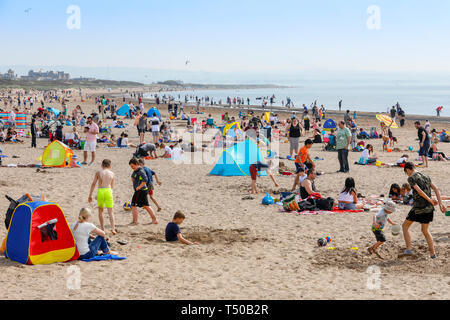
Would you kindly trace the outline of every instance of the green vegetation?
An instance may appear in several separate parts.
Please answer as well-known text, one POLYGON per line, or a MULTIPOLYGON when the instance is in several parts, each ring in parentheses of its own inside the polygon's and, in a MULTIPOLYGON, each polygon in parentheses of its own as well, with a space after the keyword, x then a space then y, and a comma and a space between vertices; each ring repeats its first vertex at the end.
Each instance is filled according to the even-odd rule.
POLYGON ((12 89, 19 88, 26 89, 49 90, 56 89, 79 88, 125 88, 142 87, 145 85, 137 82, 123 81, 101 80, 92 80, 88 81, 86 80, 48 81, 44 80, 40 81, 34 80, 10 80, 0 79, 0 89, 12 89))

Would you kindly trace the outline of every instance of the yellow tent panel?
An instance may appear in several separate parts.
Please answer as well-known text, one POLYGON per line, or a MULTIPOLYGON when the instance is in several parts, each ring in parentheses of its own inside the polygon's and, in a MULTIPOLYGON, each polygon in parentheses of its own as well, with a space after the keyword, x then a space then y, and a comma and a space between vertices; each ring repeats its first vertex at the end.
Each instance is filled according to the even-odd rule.
POLYGON ((48 167, 65 167, 69 166, 73 156, 73 152, 68 146, 63 143, 59 141, 55 141, 48 145, 45 149, 42 156, 42 165, 48 167))

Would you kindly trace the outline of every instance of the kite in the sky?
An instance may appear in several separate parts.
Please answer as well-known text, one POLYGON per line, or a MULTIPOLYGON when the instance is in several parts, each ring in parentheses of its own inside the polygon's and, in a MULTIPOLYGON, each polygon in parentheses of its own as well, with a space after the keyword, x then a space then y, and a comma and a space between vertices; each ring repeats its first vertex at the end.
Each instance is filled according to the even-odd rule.
POLYGON ((187 60, 185 64, 187 66, 189 63, 190 65, 190 60, 187 60))
POLYGON ((30 13, 30 12, 32 9, 33 8, 29 8, 23 11, 26 13, 30 13))

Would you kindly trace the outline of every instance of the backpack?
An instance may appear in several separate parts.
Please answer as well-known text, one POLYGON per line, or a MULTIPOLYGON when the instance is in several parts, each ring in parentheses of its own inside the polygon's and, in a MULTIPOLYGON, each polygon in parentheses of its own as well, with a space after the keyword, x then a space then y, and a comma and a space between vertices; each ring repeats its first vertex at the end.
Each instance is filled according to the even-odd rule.
POLYGON ((327 199, 323 198, 315 200, 315 204, 316 206, 319 210, 330 211, 333 209, 334 204, 335 200, 333 198, 329 197, 327 199))
POLYGON ((13 214, 17 206, 18 206, 23 203, 34 201, 42 200, 44 199, 38 196, 31 196, 28 194, 25 195, 23 195, 20 199, 16 200, 13 199, 7 195, 5 195, 5 196, 10 203, 6 213, 5 224, 6 229, 9 229, 10 222, 13 214))
POLYGON ((298 203, 299 209, 298 211, 302 212, 305 211, 317 211, 318 209, 314 203, 312 202, 315 201, 311 199, 309 200, 304 200, 298 203))

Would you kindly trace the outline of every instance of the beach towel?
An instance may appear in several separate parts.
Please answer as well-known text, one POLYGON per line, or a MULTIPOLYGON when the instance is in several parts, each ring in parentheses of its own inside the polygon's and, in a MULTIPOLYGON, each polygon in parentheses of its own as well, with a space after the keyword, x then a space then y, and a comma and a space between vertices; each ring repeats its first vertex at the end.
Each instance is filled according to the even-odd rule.
POLYGON ((85 262, 100 261, 117 260, 124 260, 127 258, 125 257, 121 257, 114 255, 109 254, 107 255, 95 256, 95 257, 88 259, 80 260, 85 262))
MULTIPOLYGON (((302 212, 294 211, 289 211, 291 212, 289 213, 293 213, 297 215, 311 215, 326 214, 330 214, 349 213, 361 213, 365 211, 363 210, 341 210, 336 207, 331 210, 333 211, 318 210, 320 211, 300 211, 302 212)), ((279 209, 280 212, 289 212, 283 209, 279 209)))

